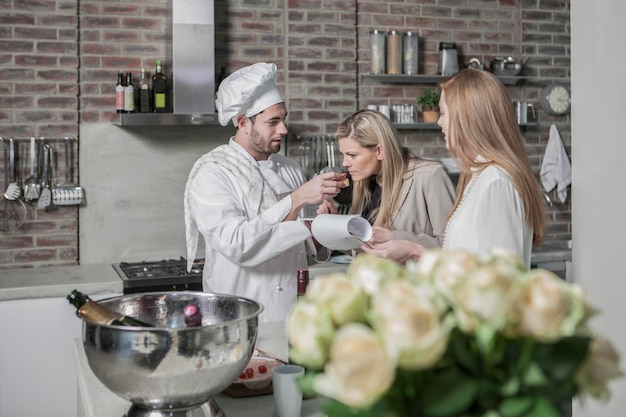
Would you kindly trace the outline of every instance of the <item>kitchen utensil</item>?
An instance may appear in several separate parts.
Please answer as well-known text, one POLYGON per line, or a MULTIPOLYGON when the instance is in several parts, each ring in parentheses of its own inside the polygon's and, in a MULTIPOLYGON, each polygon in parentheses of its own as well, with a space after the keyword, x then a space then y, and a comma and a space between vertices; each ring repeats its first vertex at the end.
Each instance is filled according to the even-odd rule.
POLYGON ((52 195, 54 204, 59 205, 79 205, 85 203, 85 196, 84 189, 77 185, 73 184, 72 179, 73 153, 71 149, 71 137, 64 137, 65 156, 64 154, 65 162, 65 182, 61 185, 55 186, 52 190, 52 195))
POLYGON ((490 65, 491 70, 495 75, 504 76, 515 76, 520 74, 525 64, 525 61, 518 61, 511 57, 494 57, 490 65))
POLYGON ((50 152, 50 145, 45 144, 43 148, 43 164, 42 179, 41 192, 37 204, 37 208, 45 208, 49 206, 52 198, 52 194, 49 185, 49 178, 50 152))
POLYGON ((518 124, 522 126, 528 124, 528 117, 529 109, 532 113, 532 117, 531 121, 534 121, 536 118, 535 112, 533 104, 529 103, 525 101, 516 101, 516 108, 517 120, 518 124))
POLYGON ((223 412, 213 398, 233 382, 245 368, 251 358, 258 331, 258 316, 264 308, 255 301, 237 296, 187 291, 175 292, 157 292, 133 294, 99 300, 104 307, 155 325, 155 328, 104 325, 83 320, 83 344, 88 363, 95 376, 108 388, 119 396, 134 403, 125 415, 129 417, 191 417, 223 416, 223 412), (183 308, 189 304, 195 304, 201 311, 205 325, 196 327, 185 327, 183 308))
POLYGON ((458 56, 457 48, 456 43, 452 42, 440 42, 439 46, 439 50, 438 73, 444 76, 449 76, 458 72, 459 71, 458 56))
MULTIPOLYGON (((19 228, 25 221, 27 211, 24 203, 20 198, 11 200, 2 195, 0 197, 0 231, 11 231, 19 228)), ((9 153, 4 152, 4 166, 6 167, 10 165, 9 160, 9 153)), ((5 184, 9 183, 9 169, 4 169, 5 184)))
POLYGON ((8 165, 9 173, 9 180, 8 185, 4 194, 5 198, 9 200, 15 200, 21 196, 21 189, 17 183, 16 179, 15 168, 16 152, 13 138, 9 138, 9 167, 8 165))
POLYGON ((30 201, 35 200, 39 198, 40 190, 40 185, 37 180, 35 176, 35 157, 36 149, 35 138, 31 136, 30 143, 29 157, 30 163, 30 176, 25 180, 24 187, 24 197, 26 201, 30 201))

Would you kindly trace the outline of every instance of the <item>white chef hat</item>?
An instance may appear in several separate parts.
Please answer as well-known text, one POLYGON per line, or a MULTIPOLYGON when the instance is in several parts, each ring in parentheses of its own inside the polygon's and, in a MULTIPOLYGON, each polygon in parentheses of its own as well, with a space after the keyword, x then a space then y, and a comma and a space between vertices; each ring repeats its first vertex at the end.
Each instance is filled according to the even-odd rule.
POLYGON ((277 69, 276 65, 272 63, 257 63, 238 70, 227 77, 220 83, 217 94, 216 104, 219 122, 222 126, 227 126, 230 120, 237 127, 237 117, 242 114, 249 118, 273 105, 284 101, 276 85, 275 80, 277 69))

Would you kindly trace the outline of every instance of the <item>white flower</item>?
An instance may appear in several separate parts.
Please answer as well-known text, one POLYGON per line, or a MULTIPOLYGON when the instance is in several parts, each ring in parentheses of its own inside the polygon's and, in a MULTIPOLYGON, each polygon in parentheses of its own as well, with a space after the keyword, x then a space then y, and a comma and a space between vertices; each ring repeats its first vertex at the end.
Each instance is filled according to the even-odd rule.
POLYGON ((609 380, 623 376, 623 372, 619 368, 620 356, 612 344, 607 340, 601 337, 597 337, 591 341, 590 352, 587 359, 577 374, 576 379, 581 390, 601 400, 606 401, 609 399, 610 395, 607 385, 609 380))
POLYGON ((349 406, 357 408, 366 408, 372 405, 384 395, 391 386, 395 377, 395 365, 389 357, 379 336, 370 328, 362 324, 346 324, 337 331, 331 347, 330 360, 325 368, 324 373, 316 375, 313 381, 313 388, 320 394, 337 400, 349 406))
POLYGON ((365 314, 368 307, 368 298, 361 288, 354 283, 344 274, 330 274, 332 275, 322 276, 312 280, 307 289, 305 297, 315 303, 329 310, 335 325, 340 326, 349 322, 361 322, 365 321, 365 314))
POLYGON ((486 326, 492 330, 502 330, 510 323, 514 321, 513 309, 511 308, 517 298, 521 284, 517 276, 517 271, 506 264, 485 264, 471 274, 458 282, 452 290, 454 302, 454 309, 459 327, 466 332, 475 332, 481 326, 486 326))
POLYGON ((289 314, 286 323, 288 340, 290 345, 289 354, 290 358, 295 362, 311 369, 322 369, 327 360, 330 346, 335 330, 329 310, 304 299, 299 301, 292 309, 289 314))
POLYGON ((375 255, 366 253, 361 253, 354 258, 347 271, 348 277, 365 291, 369 295, 374 294, 380 287, 383 281, 390 277, 397 278, 405 276, 405 269, 399 264, 391 260, 381 258, 375 255))
POLYGON ((382 291, 374 296, 372 300, 372 319, 375 330, 383 337, 387 351, 397 361, 399 366, 405 369, 424 369, 436 363, 442 356, 446 348, 452 323, 443 320, 443 312, 432 297, 423 297, 419 287, 406 280, 395 280, 387 282, 382 291))
POLYGON ((520 321, 517 327, 517 332, 522 336, 527 336, 545 342, 552 342, 566 336, 574 335, 578 329, 582 327, 590 313, 587 303, 581 291, 577 286, 569 284, 552 272, 541 269, 535 269, 527 272, 523 277, 523 283, 522 290, 515 305, 520 321))
POLYGON ((449 301, 453 299, 452 292, 453 289, 459 281, 465 278, 476 270, 480 264, 479 258, 474 254, 470 252, 460 251, 448 251, 442 256, 430 276, 430 279, 439 292, 449 301))

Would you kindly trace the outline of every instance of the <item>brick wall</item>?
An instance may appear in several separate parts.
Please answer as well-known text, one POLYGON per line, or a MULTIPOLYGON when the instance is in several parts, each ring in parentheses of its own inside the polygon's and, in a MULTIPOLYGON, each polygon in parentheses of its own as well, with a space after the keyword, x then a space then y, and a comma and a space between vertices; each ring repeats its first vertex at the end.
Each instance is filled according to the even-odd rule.
MULTIPOLYGON (((474 56, 487 63, 495 55, 527 57, 527 80, 509 89, 512 99, 524 98, 539 108, 538 91, 549 81, 569 82, 570 72, 569 2, 554 0, 503 0, 487 2, 482 0, 345 1, 339 0, 215 0, 216 75, 224 67, 226 73, 256 61, 273 61, 279 66, 279 81, 289 108, 290 148, 297 148, 296 136, 333 133, 337 124, 350 113, 369 104, 414 103, 417 95, 428 86, 410 85, 393 85, 361 80, 360 75, 369 72, 369 33, 370 29, 414 31, 420 35, 420 73, 436 74, 439 41, 453 41, 457 43, 462 64, 474 56)), ((114 119, 114 86, 117 72, 132 72, 136 81, 142 66, 152 73, 156 59, 164 60, 166 74, 171 70, 171 0, 141 0, 134 5, 125 1, 51 0, 47 2, 9 2, 0 13, 0 135, 18 138, 78 136, 80 123, 107 123, 114 119)), ((0 268, 66 264, 78 262, 77 236, 78 208, 70 206, 45 211, 27 204, 27 220, 20 229, 0 232, 0 268)), ((538 174, 551 123, 556 123, 568 148, 570 141, 570 117, 552 117, 539 111, 539 126, 526 129, 527 146, 534 169, 538 174)), ((401 131, 403 143, 424 157, 448 156, 440 133, 431 131, 401 131)), ((551 208, 548 235, 571 234, 569 201, 551 208)), ((64 158, 57 152, 61 165, 64 158)))

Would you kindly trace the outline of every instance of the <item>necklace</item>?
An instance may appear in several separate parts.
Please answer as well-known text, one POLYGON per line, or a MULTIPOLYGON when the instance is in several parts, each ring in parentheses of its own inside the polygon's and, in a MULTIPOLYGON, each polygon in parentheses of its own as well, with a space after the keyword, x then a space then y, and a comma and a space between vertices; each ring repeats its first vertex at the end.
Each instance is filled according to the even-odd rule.
POLYGON ((449 226, 453 219, 456 213, 463 204, 467 196, 477 181, 482 171, 476 171, 472 173, 472 177, 465 188, 461 199, 459 203, 449 218, 445 228, 443 241, 442 248, 445 248, 446 244, 446 241, 448 233, 449 226))

